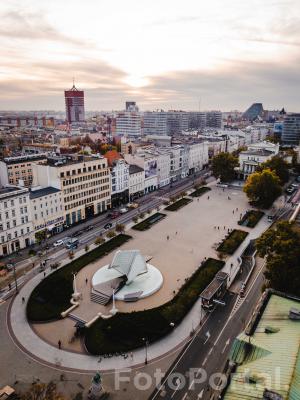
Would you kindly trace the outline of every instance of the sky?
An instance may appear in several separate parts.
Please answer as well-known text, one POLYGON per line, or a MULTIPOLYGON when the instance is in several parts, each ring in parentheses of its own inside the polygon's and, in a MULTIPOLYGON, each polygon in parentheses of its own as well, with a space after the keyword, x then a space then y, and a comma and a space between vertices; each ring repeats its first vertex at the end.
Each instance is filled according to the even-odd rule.
POLYGON ((225 111, 236 109, 244 111, 252 102, 263 102, 265 109, 277 109, 284 106, 288 111, 300 111, 300 0, 293 0, 130 0, 5 0, 0 3, 0 110, 36 110, 43 109, 64 110, 63 91, 71 87, 73 78, 77 87, 85 91, 86 110, 102 110, 123 109, 126 100, 136 101, 142 110, 165 109, 199 110, 218 109, 225 111))

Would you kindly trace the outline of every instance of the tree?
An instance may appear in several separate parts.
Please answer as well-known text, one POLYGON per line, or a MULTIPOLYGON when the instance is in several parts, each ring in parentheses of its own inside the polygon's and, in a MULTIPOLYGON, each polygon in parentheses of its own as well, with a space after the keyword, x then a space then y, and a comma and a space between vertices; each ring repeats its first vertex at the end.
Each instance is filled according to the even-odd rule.
POLYGON ((265 169, 269 169, 272 171, 274 171, 279 178, 280 180, 280 184, 282 185, 287 182, 288 182, 289 178, 289 172, 288 165, 285 160, 284 160, 279 156, 274 156, 269 160, 264 163, 261 164, 257 169, 257 171, 261 172, 265 169))
POLYGON ((276 290, 293 294, 300 297, 300 233, 298 228, 293 224, 286 221, 282 221, 277 224, 276 227, 265 232, 256 242, 258 253, 261 257, 266 257, 266 269, 265 276, 268 281, 268 285, 276 290))
POLYGON ((32 384, 30 388, 26 393, 21 396, 22 399, 27 400, 64 400, 65 398, 59 392, 58 394, 56 386, 52 381, 48 384, 40 383, 36 383, 32 384))
POLYGON ((105 241, 106 240, 102 237, 97 237, 95 240, 94 244, 97 245, 102 245, 105 241))
POLYGON ((123 233, 125 229, 125 225, 123 224, 117 224, 115 228, 116 232, 121 233, 123 233))
POLYGON ((212 161, 212 168, 213 174, 216 178, 220 178, 221 183, 222 182, 226 182, 230 181, 234 179, 235 175, 234 169, 239 165, 238 160, 239 159, 235 157, 231 154, 223 152, 215 156, 212 161))
POLYGON ((274 172, 269 169, 265 169, 261 172, 256 172, 252 174, 248 177, 243 190, 247 195, 251 203, 256 206, 264 208, 269 208, 277 197, 281 194, 282 190, 281 191, 280 180, 274 172))
POLYGON ((114 230, 109 230, 111 231, 107 232, 106 236, 108 237, 106 238, 112 238, 116 236, 116 234, 114 230))

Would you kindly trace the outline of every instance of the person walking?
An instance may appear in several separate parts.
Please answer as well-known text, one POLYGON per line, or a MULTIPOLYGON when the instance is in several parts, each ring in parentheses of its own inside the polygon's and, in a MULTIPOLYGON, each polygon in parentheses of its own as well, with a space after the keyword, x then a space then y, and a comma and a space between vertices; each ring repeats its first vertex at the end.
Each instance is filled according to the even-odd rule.
POLYGON ((167 240, 169 240, 169 235, 167 235, 167 240))
POLYGON ((58 340, 58 348, 61 349, 61 344, 62 346, 61 340, 58 340))
POLYGON ((23 296, 22 298, 22 304, 26 303, 25 302, 25 298, 23 296))
POLYGON ((86 285, 88 284, 88 278, 85 279, 86 285))

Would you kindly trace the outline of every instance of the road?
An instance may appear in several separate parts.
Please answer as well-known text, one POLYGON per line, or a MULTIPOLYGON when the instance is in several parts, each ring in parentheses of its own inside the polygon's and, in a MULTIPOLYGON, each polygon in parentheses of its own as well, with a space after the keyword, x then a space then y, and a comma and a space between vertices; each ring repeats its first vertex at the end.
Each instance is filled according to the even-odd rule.
MULTIPOLYGON (((224 298, 226 306, 218 306, 213 313, 207 315, 204 319, 202 326, 194 336, 185 349, 168 372, 161 385, 149 398, 149 400, 167 399, 180 400, 217 399, 218 395, 218 391, 214 391, 211 386, 217 385, 222 382, 219 374, 223 372, 228 359, 229 351, 234 339, 245 327, 251 316, 261 294, 261 289, 263 282, 262 265, 248 283, 244 299, 236 306, 237 300, 237 295, 229 291, 224 298)), ((243 279, 242 275, 239 279, 243 279)))
MULTIPOLYGON (((132 221, 133 218, 141 213, 144 213, 157 207, 162 205, 165 199, 180 193, 185 190, 192 188, 195 183, 199 182, 208 171, 204 170, 197 173, 196 178, 192 177, 186 178, 144 196, 136 201, 139 205, 138 209, 133 209, 115 219, 108 218, 109 210, 105 213, 83 222, 47 239, 47 245, 50 250, 45 250, 45 243, 39 246, 35 245, 34 249, 42 255, 28 258, 28 249, 21 251, 18 255, 12 254, 1 261, 7 263, 14 262, 17 270, 22 269, 34 263, 35 267, 28 273, 18 278, 17 283, 20 285, 29 279, 38 272, 42 261, 47 260, 47 266, 52 263, 59 262, 67 257, 69 251, 63 247, 54 248, 53 243, 59 239, 73 236, 77 231, 82 230, 89 226, 93 226, 92 230, 83 232, 79 237, 79 245, 77 251, 83 249, 86 245, 90 245, 94 243, 95 239, 105 232, 104 225, 109 222, 113 224, 112 228, 119 224, 126 224, 132 221)), ((5 288, 0 291, 0 299, 7 300, 14 292, 14 287, 10 288, 5 288)))

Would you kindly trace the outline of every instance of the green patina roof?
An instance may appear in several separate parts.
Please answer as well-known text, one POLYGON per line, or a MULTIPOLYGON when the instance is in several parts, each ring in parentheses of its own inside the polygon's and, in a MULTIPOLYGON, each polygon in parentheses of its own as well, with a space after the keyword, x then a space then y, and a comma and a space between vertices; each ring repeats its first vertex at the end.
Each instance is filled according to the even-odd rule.
POLYGON ((284 400, 300 400, 300 320, 294 321, 289 319, 289 312, 291 308, 300 309, 300 302, 295 301, 272 294, 270 298, 253 336, 249 337, 243 333, 236 338, 231 349, 230 356, 231 360, 239 364, 230 384, 227 389, 224 400, 248 400, 263 399, 263 394, 265 389, 271 390, 281 395, 284 400), (247 375, 249 379, 245 379, 247 375))

